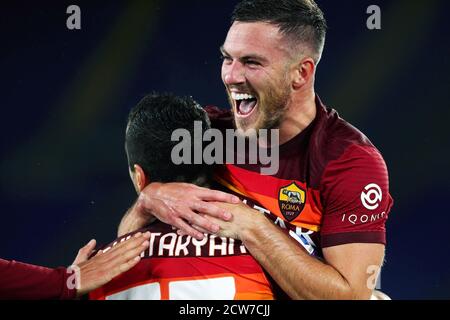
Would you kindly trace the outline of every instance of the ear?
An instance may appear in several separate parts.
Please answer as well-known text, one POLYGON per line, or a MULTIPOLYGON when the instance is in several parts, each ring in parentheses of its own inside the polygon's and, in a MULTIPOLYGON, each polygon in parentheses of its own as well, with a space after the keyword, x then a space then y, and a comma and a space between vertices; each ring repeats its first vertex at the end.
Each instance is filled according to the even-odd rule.
POLYGON ((145 174, 144 171, 140 165, 136 164, 134 166, 134 180, 135 186, 138 192, 140 192, 146 187, 149 182, 148 178, 145 174))
POLYGON ((292 86, 294 90, 300 89, 302 87, 307 83, 309 83, 314 77, 316 66, 316 65, 313 59, 309 57, 306 57, 297 64, 294 68, 293 73, 292 86))

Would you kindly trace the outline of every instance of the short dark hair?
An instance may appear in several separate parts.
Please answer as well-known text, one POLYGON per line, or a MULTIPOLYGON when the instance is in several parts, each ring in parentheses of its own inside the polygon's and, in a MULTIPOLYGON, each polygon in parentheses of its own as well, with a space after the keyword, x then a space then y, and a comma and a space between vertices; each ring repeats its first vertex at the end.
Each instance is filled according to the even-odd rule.
MULTIPOLYGON (((194 121, 201 121, 203 130, 210 129, 210 122, 206 113, 192 97, 179 97, 169 93, 160 94, 153 93, 144 97, 129 113, 125 141, 125 145, 130 169, 134 171, 134 164, 139 164, 152 182, 186 182, 204 185, 207 181, 211 172, 211 166, 188 164, 175 165, 171 158, 172 149, 178 142, 172 142, 171 137, 174 130, 179 129, 186 129, 194 136, 194 121)), ((193 153, 194 140, 192 137, 191 141, 193 153)))
POLYGON ((313 52, 317 63, 320 59, 324 45, 327 26, 323 12, 313 0, 243 0, 236 5, 232 15, 232 23, 237 22, 265 22, 277 25, 281 33, 289 38, 290 41, 295 41, 295 44, 303 43, 308 45, 313 52))

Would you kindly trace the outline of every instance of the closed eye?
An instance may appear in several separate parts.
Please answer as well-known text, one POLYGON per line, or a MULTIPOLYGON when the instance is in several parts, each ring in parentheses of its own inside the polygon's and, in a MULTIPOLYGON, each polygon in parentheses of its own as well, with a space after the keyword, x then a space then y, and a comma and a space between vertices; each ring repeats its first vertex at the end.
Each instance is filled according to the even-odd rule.
POLYGON ((231 63, 232 62, 232 58, 228 56, 224 55, 221 55, 220 58, 223 62, 227 63, 231 63))
POLYGON ((247 60, 246 59, 245 64, 250 65, 261 66, 261 63, 257 61, 253 60, 247 60))

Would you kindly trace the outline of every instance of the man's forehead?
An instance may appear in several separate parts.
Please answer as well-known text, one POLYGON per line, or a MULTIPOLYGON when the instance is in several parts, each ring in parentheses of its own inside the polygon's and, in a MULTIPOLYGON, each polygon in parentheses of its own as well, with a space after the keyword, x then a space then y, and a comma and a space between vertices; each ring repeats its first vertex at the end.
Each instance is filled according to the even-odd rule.
POLYGON ((285 45, 284 38, 280 32, 278 26, 269 23, 261 22, 235 22, 230 28, 223 46, 223 49, 231 54, 235 51, 244 54, 248 54, 249 50, 255 53, 259 53, 275 49, 285 50, 285 45))

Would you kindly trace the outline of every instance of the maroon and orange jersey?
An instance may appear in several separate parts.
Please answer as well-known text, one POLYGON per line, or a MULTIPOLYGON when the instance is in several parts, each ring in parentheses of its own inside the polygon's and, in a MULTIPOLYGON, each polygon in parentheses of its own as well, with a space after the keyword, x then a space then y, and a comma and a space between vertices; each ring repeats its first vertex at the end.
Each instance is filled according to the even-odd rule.
MULTIPOLYGON (((325 107, 317 97, 317 115, 312 124, 291 140, 280 147, 279 169, 276 175, 268 176, 260 174, 261 165, 248 165, 228 164, 218 167, 215 177, 220 184, 244 198, 247 204, 261 211, 286 231, 313 256, 322 257, 322 248, 349 243, 386 243, 385 224, 393 202, 389 192, 388 172, 381 154, 362 133, 339 117, 336 111, 325 107)), ((157 222, 144 229, 152 232, 150 246, 137 266, 89 295, 93 299, 273 299, 279 288, 272 287, 260 265, 247 252, 241 242, 231 239, 209 236, 200 242, 189 237, 180 237, 167 225, 157 222)), ((233 128, 233 118, 230 112, 213 107, 206 107, 213 126, 220 129, 233 128)))
MULTIPOLYGON (((270 300, 274 299, 271 285, 261 267, 247 251, 240 241, 208 235, 202 240, 197 240, 188 236, 180 236, 167 224, 158 221, 139 231, 151 231, 150 247, 143 253, 141 261, 134 267, 102 287, 90 293, 90 299, 101 300, 234 300, 270 300)), ((132 236, 131 234, 114 241, 109 248, 132 236)))
MULTIPOLYGON (((388 170, 380 153, 364 134, 341 118, 335 110, 325 107, 317 96, 317 116, 309 126, 294 138, 279 147, 279 170, 275 175, 269 176, 260 174, 261 165, 253 165, 225 164, 216 170, 216 180, 230 190, 248 199, 250 205, 267 214, 276 224, 289 231, 290 235, 300 243, 310 254, 322 257, 321 248, 350 243, 386 243, 385 230, 385 223, 393 202, 389 192, 388 170)), ((214 128, 224 129, 233 127, 233 118, 230 112, 213 107, 206 108, 214 128)))

